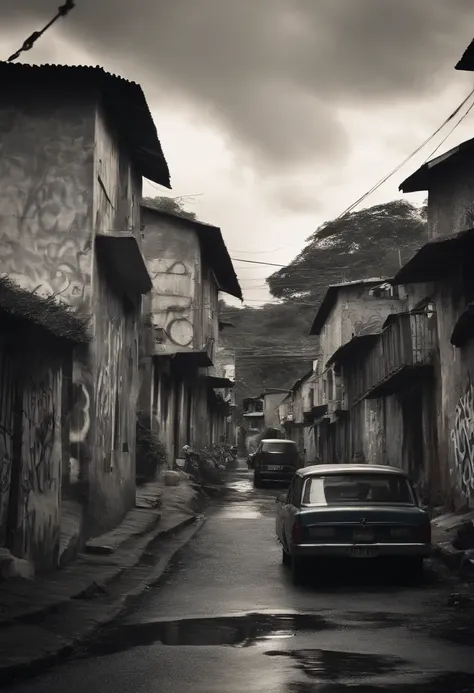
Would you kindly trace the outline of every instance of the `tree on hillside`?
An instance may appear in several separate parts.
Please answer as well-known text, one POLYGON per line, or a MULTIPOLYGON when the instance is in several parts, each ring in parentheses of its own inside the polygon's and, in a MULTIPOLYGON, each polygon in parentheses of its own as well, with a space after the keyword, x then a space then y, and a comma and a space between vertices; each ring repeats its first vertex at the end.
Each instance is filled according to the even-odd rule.
POLYGON ((329 284, 375 276, 391 276, 427 241, 426 206, 419 208, 402 199, 390 202, 347 214, 340 218, 324 223, 307 239, 308 243, 298 256, 286 267, 272 274, 267 280, 272 295, 287 301, 306 300, 317 307, 329 284))
POLYGON ((147 197, 143 198, 143 202, 146 204, 162 211, 177 215, 192 220, 197 221, 197 215, 193 212, 185 210, 183 206, 183 198, 174 198, 162 196, 155 197, 147 197))

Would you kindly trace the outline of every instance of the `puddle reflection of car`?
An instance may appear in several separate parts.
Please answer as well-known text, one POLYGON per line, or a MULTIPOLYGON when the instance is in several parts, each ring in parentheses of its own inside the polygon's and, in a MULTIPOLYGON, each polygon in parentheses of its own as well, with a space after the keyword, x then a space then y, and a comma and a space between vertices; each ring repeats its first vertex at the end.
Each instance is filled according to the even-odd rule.
POLYGON ((261 488, 265 482, 285 482, 289 484, 296 470, 302 466, 302 462, 295 442, 291 440, 281 439, 264 439, 260 443, 251 460, 251 467, 254 471, 254 488, 261 488))
POLYGON ((429 513, 421 506, 416 490, 404 471, 394 467, 365 465, 318 465, 298 470, 294 476, 288 492, 277 497, 276 534, 282 546, 283 564, 291 565, 294 584, 300 583, 309 569, 308 558, 314 559, 315 571, 319 559, 395 559, 406 575, 417 581, 422 580, 424 559, 431 554, 431 525, 429 513))

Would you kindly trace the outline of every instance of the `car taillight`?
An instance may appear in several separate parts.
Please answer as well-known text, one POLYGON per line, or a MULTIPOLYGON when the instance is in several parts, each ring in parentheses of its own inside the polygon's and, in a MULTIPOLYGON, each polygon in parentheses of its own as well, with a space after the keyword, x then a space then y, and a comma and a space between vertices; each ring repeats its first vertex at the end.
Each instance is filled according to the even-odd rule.
POLYGON ((431 543, 431 523, 430 522, 423 524, 420 528, 420 541, 423 543, 431 543))
POLYGON ((298 544, 302 542, 302 536, 303 534, 301 525, 297 522, 296 521, 293 525, 292 532, 292 543, 294 544, 298 544))

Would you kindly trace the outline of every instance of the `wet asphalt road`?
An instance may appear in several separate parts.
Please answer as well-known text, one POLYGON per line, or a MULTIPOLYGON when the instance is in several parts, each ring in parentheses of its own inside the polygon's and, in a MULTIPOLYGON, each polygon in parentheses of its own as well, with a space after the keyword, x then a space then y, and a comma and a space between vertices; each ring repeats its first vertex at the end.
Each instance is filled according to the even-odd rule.
POLYGON ((215 502, 203 527, 183 551, 160 585, 149 591, 135 611, 109 629, 79 657, 30 682, 11 688, 18 693, 47 693, 51 691, 125 693, 379 693, 393 691, 408 693, 474 693, 473 635, 458 628, 463 616, 447 607, 447 597, 454 587, 430 569, 422 587, 406 587, 391 575, 345 569, 343 575, 328 575, 324 581, 298 588, 292 586, 288 570, 281 565, 281 552, 274 536, 275 497, 282 489, 253 490, 246 467, 235 474, 224 499, 215 502))

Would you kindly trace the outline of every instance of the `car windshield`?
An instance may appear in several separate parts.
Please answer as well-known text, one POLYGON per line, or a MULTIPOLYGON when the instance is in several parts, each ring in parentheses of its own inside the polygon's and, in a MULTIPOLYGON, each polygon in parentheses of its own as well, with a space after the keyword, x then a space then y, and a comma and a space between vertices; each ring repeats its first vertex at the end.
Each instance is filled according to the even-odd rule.
POLYGON ((262 452, 268 452, 289 453, 293 453, 296 451, 296 447, 294 443, 282 442, 274 441, 276 442, 262 442, 262 452))
POLYGON ((392 474, 336 474, 325 476, 316 476, 308 478, 305 483, 302 501, 304 505, 329 505, 378 504, 415 504, 415 499, 410 484, 405 477, 392 474))

